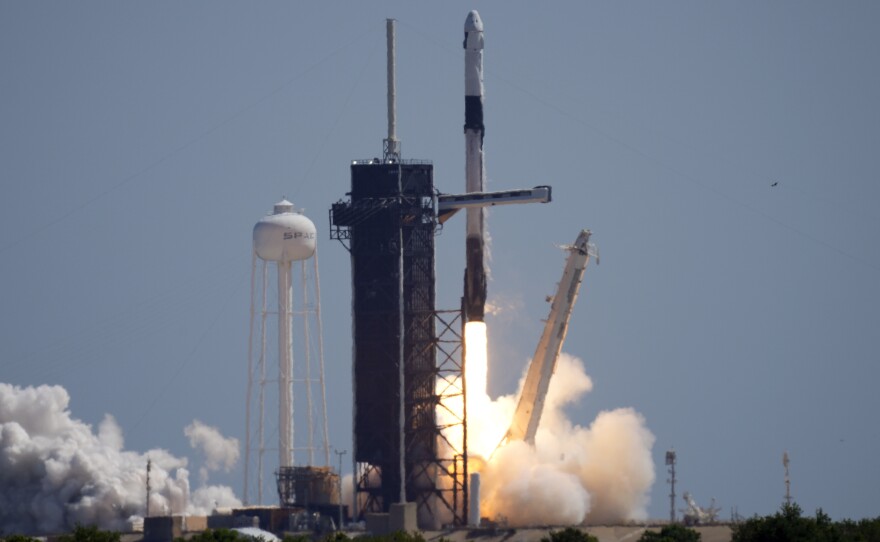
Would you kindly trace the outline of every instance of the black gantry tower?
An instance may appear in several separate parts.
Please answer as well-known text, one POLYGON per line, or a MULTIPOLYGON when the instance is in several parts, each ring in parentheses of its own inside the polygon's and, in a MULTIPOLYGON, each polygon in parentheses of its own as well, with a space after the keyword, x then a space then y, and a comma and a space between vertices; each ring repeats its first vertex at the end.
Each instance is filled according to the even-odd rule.
POLYGON ((434 242, 437 225, 432 163, 425 161, 391 159, 355 160, 351 166, 350 200, 333 204, 330 213, 331 237, 342 241, 351 254, 353 311, 354 456, 358 512, 388 512, 391 504, 404 501, 417 503, 419 519, 433 516, 440 460, 437 453, 439 432, 435 411, 440 399, 435 391, 438 372, 436 359, 434 242))
POLYGON ((462 524, 467 516, 468 491, 465 406, 462 413, 448 404, 465 400, 460 311, 437 311, 435 307, 435 236, 439 229, 432 163, 421 160, 402 160, 396 132, 394 20, 385 21, 388 50, 388 136, 384 141, 383 158, 352 161, 350 199, 333 204, 330 211, 331 238, 340 240, 350 253, 352 269, 354 432, 353 446, 355 502, 351 513, 359 520, 367 513, 389 513, 395 503, 415 503, 421 529, 438 529, 441 523, 462 524), (444 408, 444 427, 438 426, 437 407, 444 408))

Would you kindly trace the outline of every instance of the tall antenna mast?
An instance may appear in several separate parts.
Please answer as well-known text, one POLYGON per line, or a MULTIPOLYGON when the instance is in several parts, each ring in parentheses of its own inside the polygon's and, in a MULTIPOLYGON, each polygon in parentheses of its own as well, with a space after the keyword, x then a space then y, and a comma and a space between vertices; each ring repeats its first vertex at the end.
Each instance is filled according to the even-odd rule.
POLYGON ((670 523, 676 523, 675 506, 675 496, 676 498, 675 490, 676 476, 675 472, 676 458, 676 453, 673 448, 666 452, 666 464, 669 468, 668 470, 670 477, 667 481, 671 486, 671 490, 669 495, 670 499, 670 523))
POLYGON ((150 504, 151 488, 150 483, 151 463, 151 459, 148 458, 146 473, 146 510, 145 517, 150 517, 150 504))
POLYGON ((383 141, 384 145, 384 160, 400 160, 400 142, 396 137, 396 76, 395 19, 386 19, 387 63, 387 106, 388 128, 388 137, 383 141))
POLYGON ((786 450, 783 455, 783 463, 785 474, 784 479, 786 491, 785 492, 785 501, 787 505, 791 505, 790 483, 789 468, 789 456, 786 450))

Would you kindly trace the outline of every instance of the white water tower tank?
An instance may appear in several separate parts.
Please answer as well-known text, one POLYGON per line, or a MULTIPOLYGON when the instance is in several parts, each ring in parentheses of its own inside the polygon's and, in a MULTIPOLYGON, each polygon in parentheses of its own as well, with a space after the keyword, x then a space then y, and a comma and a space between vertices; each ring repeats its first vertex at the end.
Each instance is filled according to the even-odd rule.
POLYGON ((253 233, 254 248, 258 256, 264 260, 278 262, 288 262, 308 259, 313 256, 316 248, 316 229, 314 223, 302 214, 294 211, 293 204, 285 199, 275 204, 273 214, 265 216, 254 226, 253 233))

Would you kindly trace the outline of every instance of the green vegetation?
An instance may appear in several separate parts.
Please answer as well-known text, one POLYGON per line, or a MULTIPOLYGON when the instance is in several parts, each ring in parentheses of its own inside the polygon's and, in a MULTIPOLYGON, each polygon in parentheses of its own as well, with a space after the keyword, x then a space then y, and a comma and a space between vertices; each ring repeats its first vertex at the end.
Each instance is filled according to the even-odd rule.
MULTIPOLYGON (((731 542, 880 542, 880 516, 873 519, 834 521, 820 509, 814 516, 804 516, 798 504, 785 504, 775 514, 761 517, 755 516, 733 526, 731 542)), ((314 538, 308 534, 287 535, 282 542, 311 542, 316 539, 325 542, 427 542, 422 534, 417 532, 408 533, 399 531, 388 535, 363 535, 353 539, 341 532, 332 533, 322 538, 314 538)), ((659 531, 645 531, 636 542, 701 542, 701 534, 695 530, 678 524, 663 526, 659 531)), ((77 524, 71 533, 58 537, 57 542, 120 542, 121 534, 114 531, 103 531, 94 526, 85 526, 77 524)), ((252 542, 252 538, 231 529, 208 529, 185 539, 179 538, 174 542, 252 542)), ((599 542, 596 537, 574 527, 569 527, 559 531, 551 531, 540 542, 599 542)), ((38 542, 37 538, 16 534, 0 537, 0 542, 38 542)), ((444 538, 437 542, 447 542, 444 538)))
MULTIPOLYGON (((230 529, 218 528, 220 529, 208 529, 194 535, 187 542, 250 542, 251 538, 237 531, 230 529)), ((174 542, 185 542, 183 538, 177 538, 174 542)))
MULTIPOLYGON (((187 538, 178 538, 173 542, 252 542, 252 537, 234 530, 222 529, 209 529, 187 538)), ((408 533, 399 531, 386 535, 363 535, 356 538, 357 542, 426 542, 421 533, 408 533)), ((310 534, 287 534, 281 542, 312 542, 316 540, 323 542, 350 542, 354 540, 342 532, 334 532, 322 538, 317 538, 310 534)), ((13 542, 37 542, 35 541, 19 540, 13 542)), ((447 542, 442 537, 438 542, 447 542)))
MULTIPOLYGON (((397 531, 387 535, 369 535, 355 538, 357 542, 426 542, 421 533, 415 532, 411 533, 402 531, 397 531)), ((324 540, 328 542, 344 542, 350 539, 342 533, 336 533, 335 537, 332 535, 324 540), (345 538, 340 538, 340 536, 345 538)))
POLYGON ((701 542, 701 534, 695 530, 679 524, 673 524, 662 527, 659 532, 655 531, 645 531, 637 542, 701 542))
POLYGON ((731 542, 861 542, 880 541, 880 517, 856 522, 849 520, 834 522, 820 508, 813 517, 805 517, 797 504, 785 504, 775 515, 760 517, 756 516, 733 527, 731 542))
POLYGON ((58 542, 120 542, 121 534, 115 531, 104 531, 99 529, 93 525, 85 526, 77 523, 74 529, 71 533, 62 535, 58 538, 58 542))
POLYGON ((578 529, 573 527, 568 527, 561 531, 550 531, 549 536, 541 539, 541 542, 599 542, 596 537, 578 529))
POLYGON ((845 520, 837 524, 843 538, 843 540, 850 541, 867 542, 880 541, 880 517, 872 519, 863 519, 857 522, 850 520, 845 520))
POLYGON ((35 538, 23 535, 14 534, 0 539, 4 542, 39 542, 39 540, 35 538))

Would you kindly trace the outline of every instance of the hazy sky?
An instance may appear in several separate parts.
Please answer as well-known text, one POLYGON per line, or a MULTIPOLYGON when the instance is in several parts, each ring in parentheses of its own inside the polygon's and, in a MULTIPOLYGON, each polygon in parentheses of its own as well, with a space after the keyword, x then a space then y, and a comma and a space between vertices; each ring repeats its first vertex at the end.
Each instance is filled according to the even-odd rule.
MULTIPOLYGON (((880 500, 878 362, 880 150, 880 5, 875 2, 453 2, 6 2, 0 11, 0 381, 21 385, 61 384, 70 392, 73 415, 96 425, 105 413, 116 415, 130 449, 166 448, 199 464, 182 429, 197 419, 243 441, 252 226, 284 194, 318 225, 332 443, 351 450, 350 262, 346 250, 328 237, 328 207, 349 191, 349 161, 380 155, 385 134, 385 17, 398 19, 398 130, 405 158, 431 159, 438 189, 455 193, 464 187, 462 26, 469 9, 478 9, 485 25, 486 159, 490 189, 553 185, 552 204, 493 209, 488 221, 492 239, 490 301, 505 309, 490 321, 490 392, 511 393, 537 341, 565 257, 554 245, 573 242, 580 228, 591 228, 603 262, 589 267, 564 350, 583 359, 595 387, 569 414, 586 425, 603 409, 631 406, 642 413, 654 434, 657 476, 649 512, 653 518, 669 516, 664 452, 677 449, 679 493, 689 489, 700 503, 715 497, 724 515, 774 512, 784 497, 782 452, 790 452, 793 497, 809 513, 820 507, 836 518, 876 516, 880 500)), ((463 217, 455 217, 436 240, 439 308, 457 307, 464 261, 463 217)), ((241 487, 241 468, 210 480, 241 487)))

